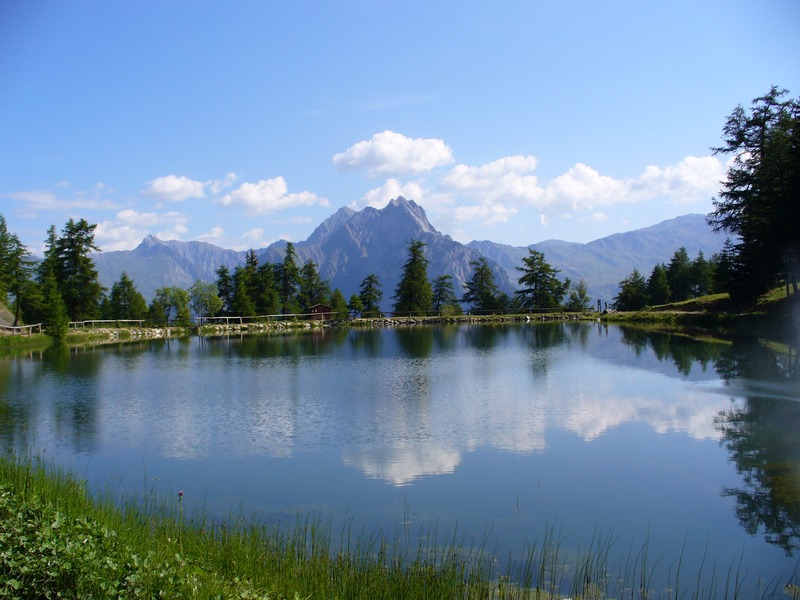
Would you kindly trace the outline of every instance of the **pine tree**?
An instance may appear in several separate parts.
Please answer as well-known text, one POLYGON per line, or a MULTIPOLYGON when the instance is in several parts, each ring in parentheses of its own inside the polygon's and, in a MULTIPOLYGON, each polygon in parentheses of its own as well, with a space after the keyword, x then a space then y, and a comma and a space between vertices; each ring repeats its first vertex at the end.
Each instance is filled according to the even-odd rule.
POLYGON ((613 308, 617 310, 626 311, 635 311, 640 310, 646 306, 647 300, 646 282, 644 278, 635 267, 631 274, 618 284, 620 287, 618 295, 614 298, 613 308))
POLYGON ((375 274, 370 274, 365 277, 360 284, 359 289, 359 308, 350 307, 356 311, 366 317, 378 316, 380 313, 380 304, 383 298, 380 281, 375 274))
POLYGON ((784 278, 787 288, 791 284, 797 295, 800 275, 800 203, 797 199, 800 195, 800 100, 783 100, 788 91, 773 86, 767 94, 754 100, 749 112, 740 105, 729 116, 723 129, 723 145, 713 149, 715 153, 732 154, 733 158, 718 197, 714 199, 714 210, 708 217, 709 224, 716 230, 736 236, 734 270, 730 291, 733 298, 749 302, 784 278))
POLYGON ((279 290, 281 306, 283 314, 291 314, 298 313, 300 309, 296 296, 300 281, 299 270, 296 263, 296 253, 292 243, 288 242, 286 247, 284 260, 276 267, 276 273, 279 285, 279 290))
POLYGON ((118 281, 113 284, 107 301, 108 311, 106 318, 120 320, 134 320, 143 319, 147 310, 147 306, 143 296, 138 291, 126 272, 123 272, 118 281))
POLYGON ((522 288, 516 291, 522 308, 555 308, 559 306, 570 284, 558 280, 556 276, 560 271, 554 268, 546 262, 542 253, 529 248, 529 255, 523 259, 523 266, 516 268, 524 274, 518 280, 522 288))
POLYGON ((46 244, 45 259, 39 267, 45 271, 52 274, 71 320, 75 321, 95 318, 99 313, 103 290, 98 280, 98 274, 88 253, 100 250, 94 243, 94 232, 96 225, 90 225, 84 218, 76 222, 70 218, 59 237, 55 237, 55 228, 51 226, 46 244))
POLYGON ((432 302, 434 311, 439 312, 449 307, 452 315, 452 308, 458 305, 458 300, 455 295, 452 275, 445 274, 437 277, 434 281, 432 287, 432 302))
POLYGON ((321 279, 315 263, 312 259, 308 259, 303 265, 300 271, 299 280, 298 300, 300 305, 300 310, 304 313, 309 312, 311 307, 315 305, 327 302, 330 295, 330 288, 327 282, 321 279))
POLYGON ((430 313, 432 306, 432 289, 427 274, 428 260, 424 255, 425 242, 413 239, 409 244, 409 256, 403 267, 403 273, 393 296, 395 300, 394 313, 425 314, 430 313))
POLYGON ((333 316, 338 319, 342 320, 346 320, 349 314, 348 305, 340 289, 337 286, 331 294, 330 302, 333 316))
POLYGON ((221 265, 216 269, 217 278, 216 282, 218 293, 223 302, 222 314, 228 316, 232 315, 232 307, 234 291, 234 283, 229 270, 227 266, 221 265))
POLYGON ((652 305, 662 305, 669 302, 671 292, 670 291, 667 273, 667 267, 663 264, 656 264, 653 268, 647 282, 646 290, 647 296, 647 302, 652 305))
POLYGON ((494 279, 494 275, 486 259, 482 257, 477 260, 469 262, 474 269, 470 280, 465 283, 465 293, 462 298, 462 302, 471 304, 474 310, 485 311, 497 308, 497 303, 498 289, 494 279))

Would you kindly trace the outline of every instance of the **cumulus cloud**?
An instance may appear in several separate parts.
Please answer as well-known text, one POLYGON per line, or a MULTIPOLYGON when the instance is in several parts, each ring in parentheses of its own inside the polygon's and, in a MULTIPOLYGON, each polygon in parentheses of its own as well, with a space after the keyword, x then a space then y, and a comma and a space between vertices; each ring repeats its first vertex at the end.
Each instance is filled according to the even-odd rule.
POLYGON ((201 198, 205 196, 204 189, 206 184, 200 181, 196 181, 183 176, 178 176, 173 174, 153 179, 145 191, 147 195, 170 201, 181 201, 191 198, 201 198))
POLYGON ((172 211, 163 213, 151 212, 139 212, 132 209, 125 209, 117 213, 114 219, 98 223, 95 232, 95 243, 104 251, 127 250, 134 248, 155 228, 164 228, 155 235, 161 239, 179 239, 188 232, 186 225, 188 218, 185 214, 172 211))
POLYGON ((625 201, 629 188, 629 182, 602 175, 596 170, 586 165, 578 163, 563 174, 548 182, 543 192, 534 206, 542 211, 551 208, 558 210, 566 209, 576 211, 625 201))
POLYGON ((259 181, 255 183, 243 183, 240 187, 224 196, 220 201, 224 206, 235 205, 243 206, 252 213, 261 214, 271 213, 284 209, 302 206, 310 206, 314 205, 329 206, 328 200, 313 193, 306 191, 298 193, 289 193, 287 185, 283 177, 279 177, 259 181))
POLYGON ((382 186, 369 190, 362 198, 359 202, 353 203, 352 207, 356 209, 365 206, 369 206, 380 209, 386 206, 390 200, 402 196, 420 203, 426 201, 426 193, 422 186, 416 182, 411 182, 402 184, 396 179, 390 177, 382 186))
POLYGON ((674 203, 683 204, 695 201, 699 198, 707 198, 716 194, 719 189, 719 182, 725 179, 726 167, 716 158, 711 156, 703 157, 696 157, 690 156, 685 158, 676 165, 663 168, 655 166, 648 166, 645 171, 631 186, 632 195, 635 199, 640 194, 646 198, 656 196, 664 196, 674 203))
POLYGON ((425 139, 421 138, 413 139, 395 132, 387 130, 376 134, 369 140, 360 141, 341 153, 334 155, 332 164, 341 170, 366 169, 370 176, 416 174, 428 172, 433 169, 453 162, 452 150, 440 139, 429 138, 425 139))
POLYGON ((668 202, 683 204, 701 201, 711 197, 718 189, 719 181, 724 179, 725 166, 714 157, 686 157, 676 165, 665 167, 649 166, 637 178, 617 179, 603 174, 588 165, 578 163, 565 172, 542 185, 534 174, 538 161, 534 156, 509 156, 480 166, 456 165, 441 179, 440 189, 465 201, 453 213, 457 221, 481 219, 488 223, 508 221, 523 205, 537 209, 544 224, 554 215, 593 211, 590 219, 597 220, 607 216, 597 208, 623 203, 641 202, 662 198, 668 202))

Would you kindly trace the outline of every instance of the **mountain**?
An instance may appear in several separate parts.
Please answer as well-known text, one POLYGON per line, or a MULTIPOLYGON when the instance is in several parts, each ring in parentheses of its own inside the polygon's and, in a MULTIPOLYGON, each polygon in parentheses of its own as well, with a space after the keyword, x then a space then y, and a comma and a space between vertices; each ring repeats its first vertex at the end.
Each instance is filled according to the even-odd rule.
MULTIPOLYGON (((360 211, 342 208, 320 224, 308 239, 294 244, 299 264, 311 258, 316 263, 321 276, 348 298, 358 291, 361 282, 368 274, 376 274, 382 284, 384 308, 389 308, 408 253, 408 243, 415 239, 424 242, 430 280, 444 274, 452 275, 456 294, 460 298, 472 273, 470 263, 483 256, 488 260, 500 290, 512 294, 520 274, 516 269, 528 253, 528 247, 515 247, 488 241, 475 241, 465 245, 438 231, 430 224, 423 208, 413 201, 399 196, 382 209, 366 208, 360 211)), ((618 283, 636 267, 647 277, 655 264, 669 261, 676 249, 684 246, 692 259, 701 249, 707 257, 721 249, 724 240, 710 231, 703 215, 687 215, 643 229, 614 235, 584 244, 550 240, 531 245, 533 249, 543 252, 549 263, 575 282, 584 279, 592 297, 610 301, 618 290, 618 283)), ((173 286, 188 288, 197 279, 213 282, 220 264, 232 269, 244 262, 245 252, 226 250, 204 242, 163 241, 148 235, 135 250, 92 254, 102 284, 109 289, 125 270, 149 303, 158 287, 173 286)), ((259 262, 282 262, 287 242, 281 241, 256 251, 259 262)))
POLYGON ((547 262, 561 271, 559 278, 569 277, 576 283, 581 279, 585 280, 591 296, 610 302, 617 293, 620 281, 626 277, 636 268, 647 278, 657 263, 668 263, 677 248, 684 247, 693 260, 701 250, 707 259, 722 249, 724 237, 713 233, 708 226, 704 215, 690 214, 665 221, 653 226, 629 232, 616 234, 584 244, 552 240, 548 240, 525 247, 515 247, 487 241, 473 241, 467 245, 501 265, 515 282, 520 273, 514 267, 521 265, 530 248, 543 253, 547 262))
POLYGON ((123 271, 131 278, 148 303, 152 300, 158 288, 172 286, 188 289, 197 279, 212 282, 217 279, 216 270, 221 265, 227 266, 231 269, 244 262, 245 253, 223 249, 208 243, 198 242, 163 241, 151 235, 145 238, 135 249, 127 251, 116 251, 96 253, 91 255, 96 267, 100 284, 109 289, 120 277, 123 271))
MULTIPOLYGON (((347 298, 358 291, 360 283, 367 275, 377 274, 384 297, 382 305, 387 308, 393 304, 391 299, 401 276, 403 265, 408 257, 407 248, 410 240, 420 240, 426 244, 424 252, 429 262, 428 273, 431 280, 443 274, 452 275, 456 296, 461 297, 472 270, 470 263, 482 257, 478 252, 437 231, 429 222, 424 210, 412 200, 399 197, 380 210, 369 207, 357 212, 348 208, 342 208, 318 226, 308 239, 294 244, 299 265, 309 259, 313 259, 322 278, 328 281, 332 289, 338 287, 347 298)), ((216 270, 222 264, 232 269, 244 262, 245 253, 222 249, 207 243, 195 242, 162 241, 149 235, 138 247, 130 251, 117 251, 93 254, 101 284, 109 289, 125 270, 148 301, 153 298, 156 289, 165 286, 189 287, 196 279, 212 282, 217 279, 216 270)), ((255 252, 260 263, 276 263, 284 260, 286 241, 280 241, 255 252)), ((504 269, 490 261, 499 288, 510 294, 515 287, 504 269)))
MULTIPOLYGON (((391 306, 391 299, 402 275, 402 268, 408 256, 407 249, 410 240, 419 240, 425 243, 424 254, 429 261, 428 272, 431 281, 441 275, 452 275, 455 293, 459 297, 463 296, 465 283, 471 276, 471 262, 481 258, 480 253, 439 232, 429 223, 424 209, 414 202, 400 196, 381 210, 369 207, 358 212, 343 207, 319 226, 305 242, 298 242, 293 246, 302 262, 313 258, 322 277, 328 280, 332 288, 339 288, 347 298, 358 291, 361 281, 370 274, 376 274, 381 283, 384 296, 383 307, 391 306)), ((260 262, 278 262, 284 259, 285 242, 278 242, 257 253, 260 262)), ((515 288, 503 268, 491 262, 499 288, 510 293, 515 288)))

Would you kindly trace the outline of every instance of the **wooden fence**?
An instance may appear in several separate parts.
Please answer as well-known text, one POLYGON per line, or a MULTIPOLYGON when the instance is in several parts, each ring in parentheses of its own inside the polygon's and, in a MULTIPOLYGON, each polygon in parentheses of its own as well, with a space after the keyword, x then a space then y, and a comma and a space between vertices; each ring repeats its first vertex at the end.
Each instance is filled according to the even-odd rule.
POLYGON ((0 329, 4 331, 10 331, 12 335, 31 335, 35 331, 39 333, 43 331, 44 323, 38 323, 38 324, 19 326, 10 326, 0 325, 0 329))

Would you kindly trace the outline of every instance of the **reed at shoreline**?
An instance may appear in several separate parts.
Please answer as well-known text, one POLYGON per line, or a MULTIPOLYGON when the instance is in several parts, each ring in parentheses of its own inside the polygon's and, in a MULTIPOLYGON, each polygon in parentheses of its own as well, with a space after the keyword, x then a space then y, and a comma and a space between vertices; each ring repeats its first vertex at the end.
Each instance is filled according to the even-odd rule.
POLYGON ((291 524, 266 524, 236 515, 212 524, 204 517, 185 514, 181 492, 167 498, 150 492, 142 502, 90 496, 85 483, 48 465, 39 456, 5 456, 0 459, 0 597, 52 597, 223 597, 276 599, 338 598, 342 599, 375 598, 551 599, 664 598, 800 598, 797 572, 790 582, 751 583, 742 565, 732 565, 724 571, 704 572, 703 565, 683 565, 680 556, 668 570, 669 586, 657 588, 653 580, 658 561, 651 562, 646 541, 641 548, 631 547, 626 564, 611 565, 612 536, 596 535, 584 552, 569 556, 561 548, 557 529, 551 526, 543 539, 525 549, 519 559, 509 558, 502 567, 487 549, 486 540, 468 543, 456 534, 441 537, 433 524, 421 534, 419 543, 410 542, 402 528, 389 538, 378 532, 353 533, 348 525, 342 528, 337 542, 330 523, 319 517, 298 515, 291 524))

